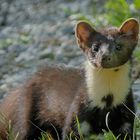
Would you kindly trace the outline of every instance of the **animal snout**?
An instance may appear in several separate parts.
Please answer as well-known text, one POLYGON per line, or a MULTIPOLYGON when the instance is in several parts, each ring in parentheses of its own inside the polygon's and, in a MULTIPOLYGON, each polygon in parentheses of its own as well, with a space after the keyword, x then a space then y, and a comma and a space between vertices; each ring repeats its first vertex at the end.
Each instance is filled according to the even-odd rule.
POLYGON ((112 58, 108 55, 103 55, 102 57, 102 61, 110 61, 111 59, 112 58))

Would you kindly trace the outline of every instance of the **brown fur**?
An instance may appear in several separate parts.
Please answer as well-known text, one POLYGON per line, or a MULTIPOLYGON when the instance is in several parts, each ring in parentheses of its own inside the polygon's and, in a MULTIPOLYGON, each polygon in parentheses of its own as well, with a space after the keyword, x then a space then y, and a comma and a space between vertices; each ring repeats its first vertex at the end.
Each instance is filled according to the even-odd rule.
MULTIPOLYGON (((19 90, 15 91, 12 93, 10 93, 2 103, 0 107, 0 111, 3 113, 7 120, 11 120, 13 128, 15 135, 19 132, 19 140, 23 140, 27 134, 31 125, 33 125, 30 119, 31 114, 29 113, 32 113, 32 107, 34 108, 38 108, 37 116, 36 119, 41 120, 42 124, 46 122, 54 123, 54 122, 61 127, 64 125, 64 121, 67 115, 69 109, 72 102, 75 97, 75 93, 82 87, 79 85, 84 84, 84 82, 82 77, 84 73, 82 70, 60 67, 48 67, 45 69, 40 71, 24 86, 19 90), (36 106, 33 102, 33 99, 35 95, 38 100, 38 104, 36 106)), ((3 125, 2 127, 0 123, 0 136, 2 136, 4 140, 6 136, 6 130, 5 132, 3 125)))

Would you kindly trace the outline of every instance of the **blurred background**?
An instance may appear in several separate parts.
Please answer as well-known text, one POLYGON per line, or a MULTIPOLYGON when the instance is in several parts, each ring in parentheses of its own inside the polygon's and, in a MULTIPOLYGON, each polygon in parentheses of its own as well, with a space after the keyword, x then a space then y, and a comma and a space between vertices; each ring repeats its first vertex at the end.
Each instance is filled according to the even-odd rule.
MULTIPOLYGON (((10 90, 20 85, 34 73, 41 65, 45 65, 48 63, 63 63, 68 65, 77 67, 81 67, 85 59, 81 51, 77 46, 74 34, 74 28, 78 20, 85 20, 92 24, 96 28, 108 26, 120 26, 123 21, 130 17, 134 17, 140 20, 140 0, 116 0, 118 1, 110 0, 0 0, 0 99, 10 90)), ((133 60, 134 64, 133 71, 133 77, 138 78, 140 74, 140 47, 137 47, 136 51, 134 52, 134 56, 133 60)), ((139 108, 140 104, 140 80, 138 79, 135 83, 133 87, 135 92, 135 99, 139 108)))

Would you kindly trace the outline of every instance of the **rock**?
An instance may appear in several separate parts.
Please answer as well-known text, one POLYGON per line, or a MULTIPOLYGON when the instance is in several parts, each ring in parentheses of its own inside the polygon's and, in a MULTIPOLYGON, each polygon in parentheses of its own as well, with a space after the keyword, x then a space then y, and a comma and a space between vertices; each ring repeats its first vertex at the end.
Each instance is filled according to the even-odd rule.
POLYGON ((53 60, 54 60, 55 56, 53 52, 53 48, 52 47, 48 47, 50 48, 47 48, 41 51, 40 54, 39 59, 43 59, 47 58, 53 60))

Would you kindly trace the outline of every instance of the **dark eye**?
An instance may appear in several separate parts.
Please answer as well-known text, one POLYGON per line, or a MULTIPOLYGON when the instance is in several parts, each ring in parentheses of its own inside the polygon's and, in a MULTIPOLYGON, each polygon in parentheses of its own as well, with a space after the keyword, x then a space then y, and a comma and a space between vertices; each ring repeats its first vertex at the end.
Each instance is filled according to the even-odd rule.
POLYGON ((123 48, 119 45, 117 45, 116 48, 117 51, 121 51, 121 48, 123 48))
POLYGON ((92 52, 97 52, 99 49, 99 44, 93 44, 92 47, 92 52))

